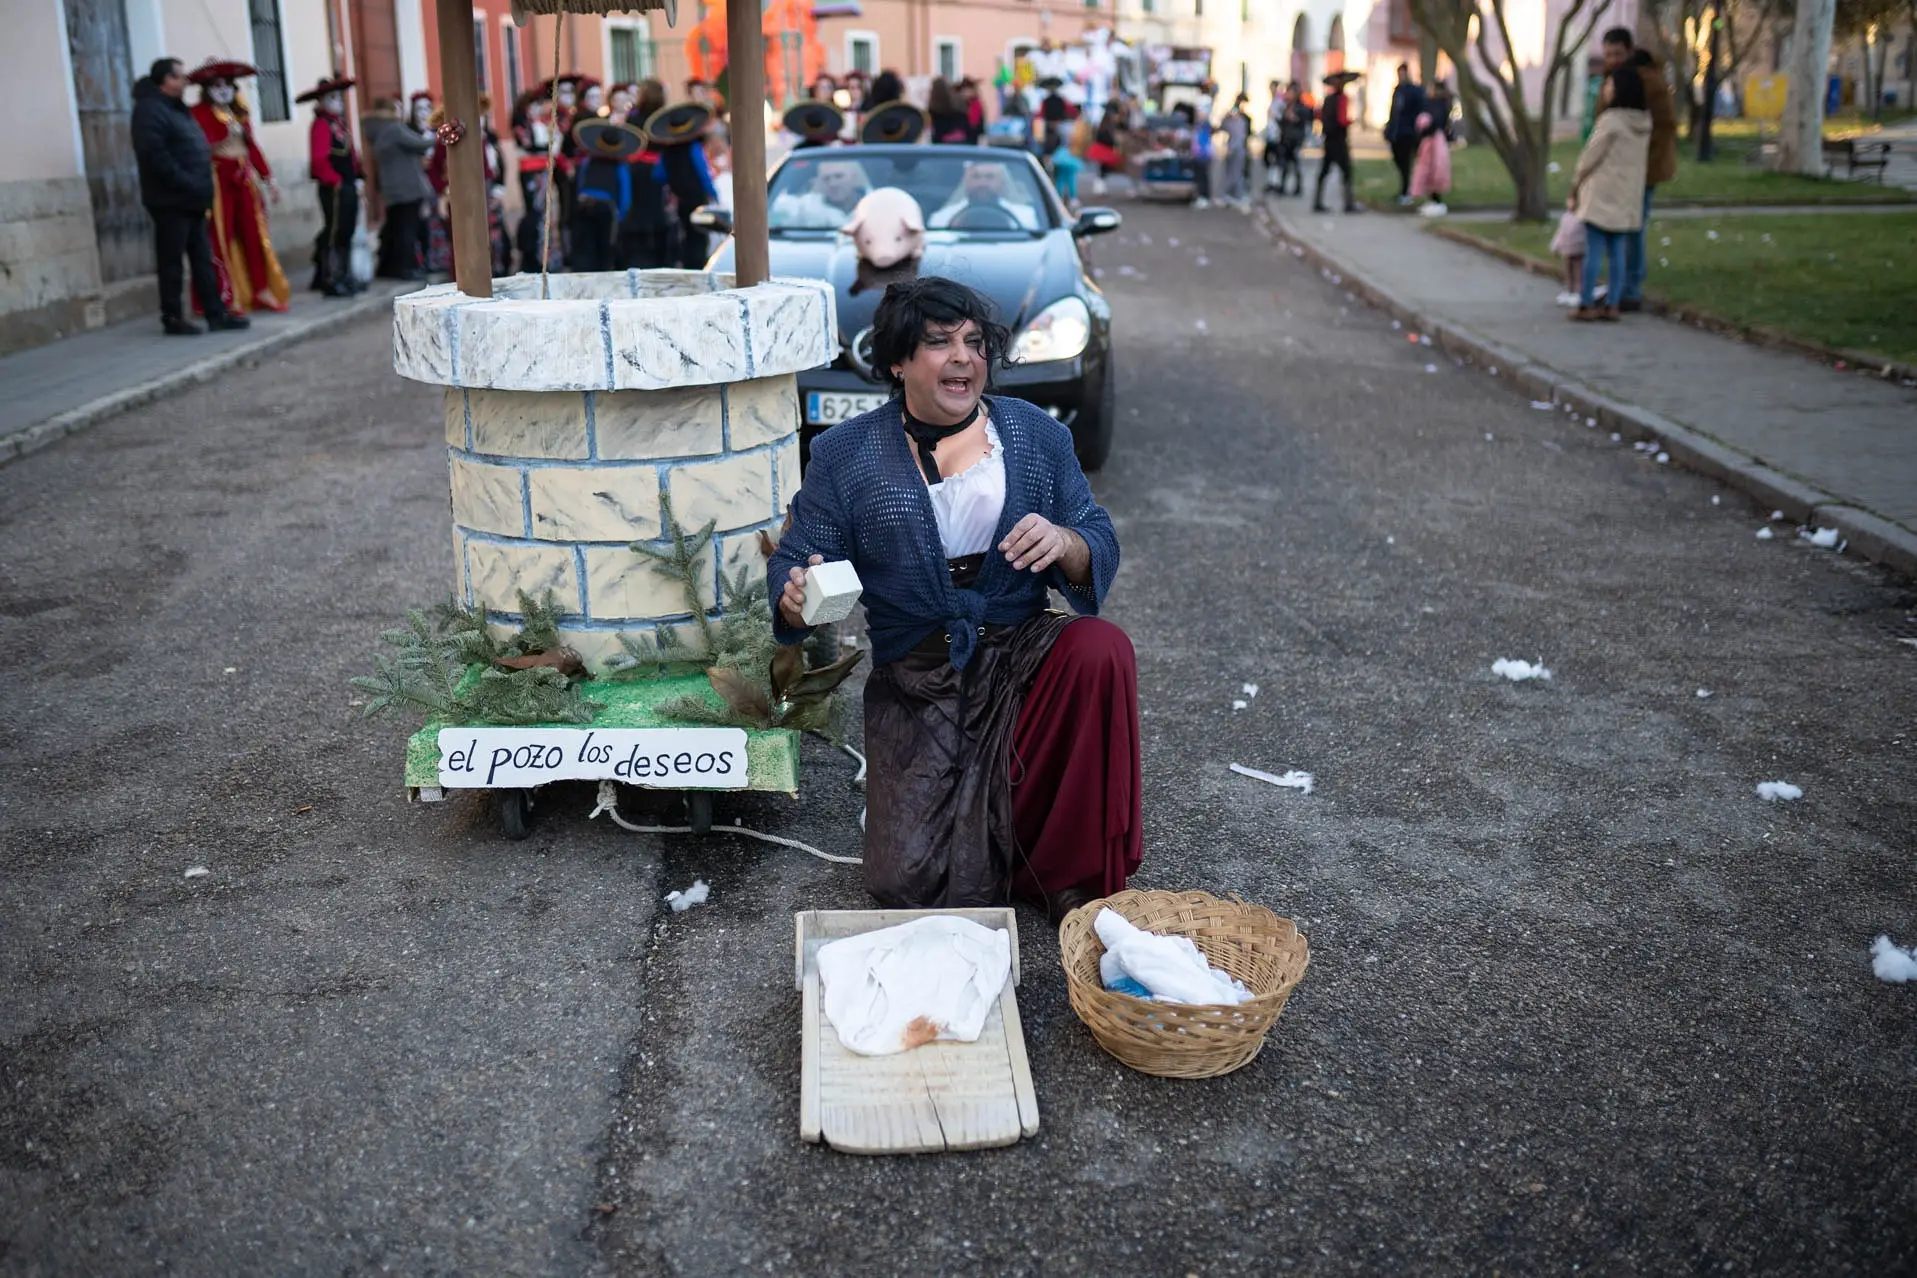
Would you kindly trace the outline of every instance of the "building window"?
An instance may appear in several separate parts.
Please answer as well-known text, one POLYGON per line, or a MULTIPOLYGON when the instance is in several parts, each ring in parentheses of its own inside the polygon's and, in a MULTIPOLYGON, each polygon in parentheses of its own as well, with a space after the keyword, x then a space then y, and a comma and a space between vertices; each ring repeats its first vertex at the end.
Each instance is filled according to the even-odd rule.
POLYGON ((491 86, 488 56, 488 34, 486 16, 482 13, 474 13, 474 45, 476 84, 481 91, 489 91, 491 86))
POLYGON ((879 60, 877 33, 866 31, 854 31, 846 34, 846 68, 848 72, 857 71, 869 77, 877 73, 879 60))
POLYGON ((961 41, 955 37, 941 37, 935 40, 935 61, 938 76, 955 83, 962 77, 962 50, 961 41))
POLYGON ((1140 8, 1142 13, 1147 14, 1153 14, 1155 11, 1155 0, 1140 0, 1140 8))
POLYGON ((635 83, 656 76, 657 55, 656 45, 650 36, 648 25, 609 25, 609 60, 613 82, 621 84, 635 83))
POLYGON ((280 122, 290 119, 290 106, 285 72, 281 23, 278 0, 249 0, 249 12, 253 50, 253 63, 257 70, 255 105, 261 122, 280 122))
POLYGON ((502 26, 502 49, 509 110, 524 90, 524 73, 519 33, 514 29, 502 26))
POLYGON ((1194 0, 1194 17, 1202 17, 1204 12, 1204 0, 1194 0))

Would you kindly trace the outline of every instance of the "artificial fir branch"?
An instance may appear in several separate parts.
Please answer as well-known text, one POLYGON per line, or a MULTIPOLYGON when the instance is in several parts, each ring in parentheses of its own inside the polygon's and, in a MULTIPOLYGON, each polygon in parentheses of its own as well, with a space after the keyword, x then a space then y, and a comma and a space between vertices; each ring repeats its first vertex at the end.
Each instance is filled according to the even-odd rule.
POLYGON ((521 630, 503 642, 495 641, 482 613, 451 599, 427 610, 409 609, 404 627, 389 629, 380 637, 395 653, 374 655, 374 675, 353 678, 352 685, 371 694, 363 713, 368 717, 405 706, 458 723, 511 725, 590 722, 599 704, 583 697, 573 679, 551 666, 508 671, 493 664, 497 659, 539 654, 559 647, 557 602, 550 593, 538 601, 521 592, 518 597, 524 620, 521 630))

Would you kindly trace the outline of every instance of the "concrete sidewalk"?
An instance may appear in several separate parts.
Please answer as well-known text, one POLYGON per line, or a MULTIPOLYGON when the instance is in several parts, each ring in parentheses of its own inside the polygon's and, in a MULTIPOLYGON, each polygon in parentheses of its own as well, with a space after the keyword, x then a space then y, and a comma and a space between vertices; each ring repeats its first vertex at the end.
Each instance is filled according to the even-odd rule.
POLYGON ((1917 391, 1866 373, 1837 371, 1815 361, 1735 341, 1649 315, 1634 315, 1617 324, 1572 325, 1554 301, 1556 282, 1502 264, 1484 253, 1425 233, 1419 220, 1380 214, 1353 216, 1310 215, 1303 207, 1267 201, 1260 219, 1287 245, 1342 279, 1345 285, 1451 352, 1516 380, 1535 400, 1558 400, 1636 439, 1655 435, 1676 462, 1717 476, 1800 522, 1838 528, 1856 552, 1917 576, 1917 391))
POLYGON ((297 293, 288 314, 258 313, 247 330, 203 334, 197 337, 169 337, 162 332, 157 315, 141 317, 0 358, 0 465, 126 410, 205 381, 229 369, 249 363, 290 344, 390 308, 392 298, 420 286, 377 280, 357 299, 331 299, 308 293, 297 293))

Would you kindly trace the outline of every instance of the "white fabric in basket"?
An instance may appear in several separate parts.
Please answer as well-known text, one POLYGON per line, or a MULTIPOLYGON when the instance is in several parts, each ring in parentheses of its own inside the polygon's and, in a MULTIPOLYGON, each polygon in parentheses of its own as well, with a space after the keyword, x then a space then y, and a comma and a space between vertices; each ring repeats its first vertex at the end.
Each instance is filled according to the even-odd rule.
POLYGON ((817 951, 823 1009, 844 1047, 861 1055, 887 1055, 928 1040, 933 1026, 938 1040, 976 1042, 1009 976, 1011 963, 1009 933, 961 918, 936 915, 830 942, 817 951), (913 1023, 923 1020, 919 1032, 912 1032, 913 1023))
POLYGON ((1110 907, 1101 909, 1092 922, 1105 951, 1100 960, 1102 981, 1109 987, 1117 974, 1127 975, 1151 991, 1156 1001, 1200 1005, 1236 1005, 1254 997, 1247 987, 1226 973, 1211 966, 1189 937, 1160 935, 1140 929, 1110 907))

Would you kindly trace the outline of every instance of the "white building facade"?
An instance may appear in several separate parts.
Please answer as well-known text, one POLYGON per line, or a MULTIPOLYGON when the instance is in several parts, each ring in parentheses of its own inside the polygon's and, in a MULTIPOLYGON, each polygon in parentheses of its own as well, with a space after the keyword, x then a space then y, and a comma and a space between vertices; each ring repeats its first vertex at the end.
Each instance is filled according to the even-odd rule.
POLYGON ((0 353, 157 308, 151 226, 142 205, 129 132, 133 85, 156 57, 173 55, 191 67, 209 58, 240 59, 261 69, 260 77, 241 86, 251 108, 257 141, 272 167, 283 198, 272 210, 274 243, 290 275, 309 263, 320 216, 306 158, 312 110, 291 100, 337 66, 351 70, 352 39, 329 0, 10 0, 7 40, 0 43, 0 111, 13 124, 0 135, 0 353))

